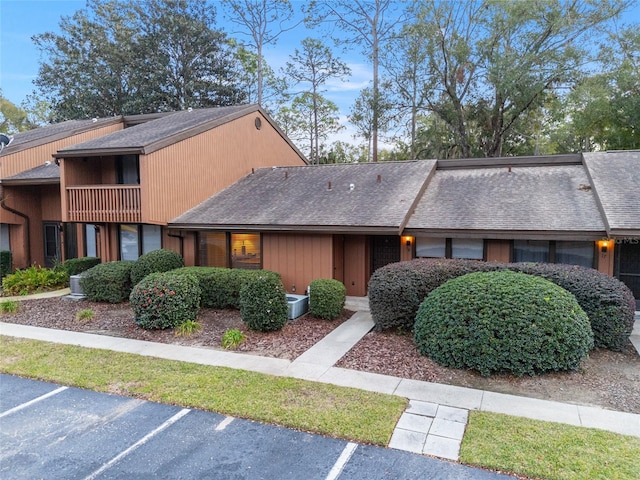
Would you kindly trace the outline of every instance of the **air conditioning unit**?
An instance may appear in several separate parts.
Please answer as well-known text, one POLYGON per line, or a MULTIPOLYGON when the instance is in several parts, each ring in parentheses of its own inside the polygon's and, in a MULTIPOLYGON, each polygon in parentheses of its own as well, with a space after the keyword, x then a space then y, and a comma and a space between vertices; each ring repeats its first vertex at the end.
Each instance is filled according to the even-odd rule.
POLYGON ((80 284, 80 280, 83 274, 78 274, 70 276, 70 286, 71 294, 68 296, 75 299, 82 299, 86 298, 83 292, 80 284))

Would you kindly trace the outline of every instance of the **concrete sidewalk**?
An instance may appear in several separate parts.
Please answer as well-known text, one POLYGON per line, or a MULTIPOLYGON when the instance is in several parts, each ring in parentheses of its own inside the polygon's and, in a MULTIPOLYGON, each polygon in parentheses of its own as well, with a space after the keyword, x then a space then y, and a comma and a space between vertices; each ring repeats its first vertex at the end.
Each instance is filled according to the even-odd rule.
MULTIPOLYGON (((410 406, 398 422, 389 447, 456 460, 470 410, 487 411, 604 430, 640 437, 640 415, 608 410, 601 408, 536 399, 448 385, 432 383, 339 368, 333 365, 374 326, 365 305, 358 305, 359 312, 294 361, 204 348, 187 347, 98 335, 4 323, 0 323, 0 334, 5 335, 130 353, 161 358, 254 371, 274 375, 291 377, 401 396, 410 399, 410 406)), ((640 336, 640 321, 636 321, 635 335, 640 336)), ((347 307, 353 309, 354 305, 348 302, 347 307)))

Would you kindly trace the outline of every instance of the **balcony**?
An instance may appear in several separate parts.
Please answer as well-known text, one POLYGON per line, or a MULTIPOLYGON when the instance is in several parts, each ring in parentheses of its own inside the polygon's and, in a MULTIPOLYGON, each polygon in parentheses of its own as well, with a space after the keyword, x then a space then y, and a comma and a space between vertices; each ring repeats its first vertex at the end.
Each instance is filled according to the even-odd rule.
POLYGON ((66 188, 67 194, 68 222, 93 223, 141 223, 142 219, 141 210, 140 185, 93 185, 91 186, 70 186, 66 188))

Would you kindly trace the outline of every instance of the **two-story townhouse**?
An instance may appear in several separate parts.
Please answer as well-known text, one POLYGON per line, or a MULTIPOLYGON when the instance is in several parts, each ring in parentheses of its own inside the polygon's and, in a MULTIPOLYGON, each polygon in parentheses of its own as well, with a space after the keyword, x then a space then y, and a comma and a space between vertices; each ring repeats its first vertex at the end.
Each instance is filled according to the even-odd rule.
POLYGON ((278 128, 269 116, 256 104, 117 118, 112 122, 120 127, 88 139, 50 148, 51 162, 5 178, 2 171, 2 185, 12 189, 29 187, 32 195, 43 195, 43 187, 47 184, 47 196, 42 198, 39 208, 48 210, 46 221, 42 220, 43 233, 39 236, 32 211, 21 217, 19 207, 26 211, 25 205, 13 204, 7 199, 1 223, 6 224, 15 268, 34 263, 49 265, 54 261, 77 256, 99 256, 103 261, 136 259, 142 253, 159 248, 169 248, 181 253, 189 264, 194 264, 198 247, 195 234, 170 231, 167 227, 168 221, 229 185, 256 168, 277 165, 306 165, 305 158, 278 128), (31 245, 26 249, 20 237, 20 229, 30 224, 31 245))

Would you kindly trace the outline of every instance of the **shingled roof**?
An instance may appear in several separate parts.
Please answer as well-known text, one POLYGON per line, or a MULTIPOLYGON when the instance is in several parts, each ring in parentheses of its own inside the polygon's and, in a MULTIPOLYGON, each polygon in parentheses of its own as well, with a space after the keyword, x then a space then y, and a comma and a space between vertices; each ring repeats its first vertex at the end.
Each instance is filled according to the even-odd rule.
POLYGON ((360 233, 391 232, 399 234, 415 201, 419 196, 436 164, 435 159, 422 161, 283 167, 257 170, 170 222, 169 226, 175 228, 188 228, 245 229, 267 231, 325 231, 335 233, 356 231, 360 233))
POLYGON ((45 162, 44 164, 22 172, 7 178, 0 179, 0 183, 3 185, 31 185, 52 184, 56 184, 60 182, 60 175, 59 166, 52 162, 45 162))
POLYGON ((114 117, 112 118, 107 118, 80 120, 70 120, 33 129, 17 133, 13 136, 13 140, 11 144, 2 150, 2 154, 5 155, 31 148, 58 140, 112 124, 122 122, 122 117, 114 117))
POLYGON ((54 156, 55 158, 120 154, 147 154, 203 132, 252 112, 261 111, 260 107, 255 105, 234 106, 187 110, 176 112, 91 140, 59 150, 54 156))
POLYGON ((631 235, 636 236, 640 235, 640 151, 618 151, 587 153, 583 154, 588 173, 594 186, 598 201, 606 219, 608 232, 611 235, 618 236, 631 235))
POLYGON ((536 166, 535 159, 524 165, 510 166, 506 163, 484 166, 482 160, 468 161, 465 168, 450 169, 439 167, 407 224, 407 234, 437 234, 473 236, 485 238, 537 238, 553 234, 554 238, 586 238, 597 239, 605 235, 605 227, 585 167, 579 163, 571 161, 536 166))

